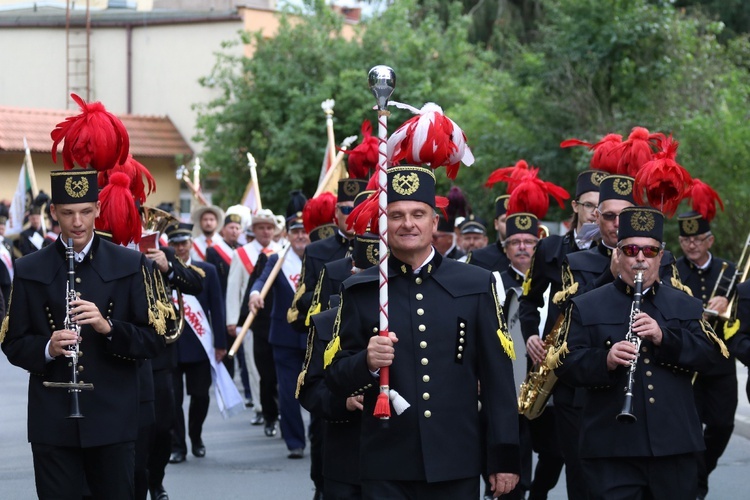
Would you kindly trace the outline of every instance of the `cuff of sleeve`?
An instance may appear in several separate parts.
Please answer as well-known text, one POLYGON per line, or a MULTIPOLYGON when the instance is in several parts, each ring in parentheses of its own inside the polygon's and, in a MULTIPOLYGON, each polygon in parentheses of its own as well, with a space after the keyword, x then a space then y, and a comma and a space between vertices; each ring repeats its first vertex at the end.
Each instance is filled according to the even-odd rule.
POLYGON ((49 353, 49 349, 51 341, 50 339, 45 346, 44 353, 46 362, 49 362, 54 360, 54 359, 49 353))
POLYGON ((488 447, 487 465, 489 474, 504 473, 520 474, 520 446, 512 444, 502 444, 488 447))

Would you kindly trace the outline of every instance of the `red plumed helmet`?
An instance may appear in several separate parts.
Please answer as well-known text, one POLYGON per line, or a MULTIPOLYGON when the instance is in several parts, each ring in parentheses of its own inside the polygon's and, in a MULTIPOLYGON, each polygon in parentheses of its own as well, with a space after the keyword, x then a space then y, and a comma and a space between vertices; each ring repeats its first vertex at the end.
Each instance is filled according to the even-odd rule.
POLYGON ((84 168, 91 167, 99 171, 107 170, 126 161, 129 150, 129 136, 122 122, 114 115, 108 112, 100 102, 88 103, 75 94, 70 95, 80 107, 83 112, 76 116, 66 118, 63 122, 58 123, 50 135, 53 141, 52 152, 53 162, 57 162, 57 146, 64 141, 62 152, 64 167, 67 170, 74 168, 75 163, 84 168))
POLYGON ((95 222, 96 228, 112 233, 112 241, 116 244, 126 245, 131 242, 139 243, 142 229, 140 216, 130 189, 130 179, 126 173, 116 172, 109 176, 109 184, 99 193, 100 213, 95 222))
POLYGON ((697 212, 705 219, 710 222, 716 216, 716 204, 718 203, 722 211, 725 209, 722 201, 717 192, 707 184, 698 179, 694 178, 687 194, 692 200, 692 209, 697 212))
POLYGON ((511 194, 518 184, 520 180, 528 174, 529 168, 528 164, 525 160, 521 159, 513 166, 500 168, 492 172, 485 183, 485 187, 491 187, 498 182, 507 182, 507 193, 511 194))
POLYGON ((666 217, 671 217, 675 212, 678 206, 688 193, 692 180, 690 174, 680 165, 676 161, 676 154, 679 143, 673 140, 671 136, 659 141, 663 149, 655 155, 653 159, 642 166, 635 177, 634 198, 637 204, 644 205, 646 201, 653 207, 663 212, 666 217))
POLYGON ((156 191, 156 187, 155 180, 152 175, 144 165, 134 159, 131 154, 122 165, 117 165, 110 170, 99 172, 98 177, 98 183, 100 188, 107 186, 109 177, 116 172, 120 172, 126 174, 130 180, 130 189, 134 197, 139 203, 144 204, 148 195, 156 191), (144 183, 144 176, 146 180, 144 183))
POLYGON ((605 171, 611 174, 616 174, 619 160, 619 156, 613 153, 622 142, 622 135, 612 133, 605 135, 597 144, 592 144, 576 139, 571 139, 564 141, 560 144, 561 149, 576 146, 584 146, 594 152, 590 161, 590 168, 605 171))
POLYGON ((335 210, 337 199, 333 193, 329 192, 324 192, 318 196, 310 199, 306 202, 302 211, 303 224, 306 232, 310 233, 317 227, 334 222, 335 210))
POLYGON ((371 172, 376 170, 378 166, 378 151, 379 143, 378 138, 372 136, 372 125, 369 120, 365 120, 362 124, 361 131, 363 138, 361 143, 351 150, 340 150, 349 155, 347 162, 349 177, 359 179, 365 179, 369 177, 371 172))
POLYGON ((627 140, 613 148, 609 156, 617 159, 617 173, 623 175, 635 177, 641 167, 652 159, 654 154, 654 148, 658 146, 664 139, 664 135, 660 133, 651 134, 645 127, 634 127, 631 132, 627 140))
POLYGON ((433 170, 446 165, 447 175, 450 179, 455 179, 461 162, 468 166, 472 165, 474 161, 473 155, 467 143, 466 136, 456 123, 443 114, 442 108, 434 103, 427 103, 419 110, 404 104, 392 102, 396 107, 409 110, 418 115, 408 120, 391 135, 387 143, 388 158, 391 165, 395 165, 402 162, 413 165, 429 165, 433 170))
POLYGON ((511 194, 508 203, 508 213, 525 212, 533 213, 540 220, 545 217, 549 208, 550 196, 554 198, 562 209, 564 206, 564 200, 569 199, 570 195, 565 189, 550 182, 544 181, 538 178, 538 168, 532 167, 527 172, 519 181, 517 185, 511 194))

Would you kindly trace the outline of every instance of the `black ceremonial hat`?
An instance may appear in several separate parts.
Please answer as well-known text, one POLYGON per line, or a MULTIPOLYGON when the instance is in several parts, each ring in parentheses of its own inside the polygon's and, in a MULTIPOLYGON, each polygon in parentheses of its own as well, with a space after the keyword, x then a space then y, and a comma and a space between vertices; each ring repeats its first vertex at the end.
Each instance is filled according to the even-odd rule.
POLYGON ((99 194, 97 180, 97 171, 92 169, 90 170, 74 169, 73 170, 51 171, 51 202, 54 204, 69 204, 93 202, 97 202, 99 194))
POLYGON ((623 209, 620 213, 619 217, 618 242, 631 237, 645 237, 652 238, 660 242, 663 242, 663 237, 664 215, 659 211, 650 207, 634 206, 623 209))
POLYGON ((498 196, 495 200, 495 218, 499 217, 507 213, 508 204, 509 202, 510 196, 509 194, 498 196))
POLYGON ((359 193, 365 190, 365 189, 369 180, 363 179, 348 178, 339 180, 338 185, 337 202, 353 201, 359 193))
POLYGON ((506 238, 507 238, 515 234, 528 234, 538 237, 538 219, 533 213, 517 212, 508 216, 506 222, 506 238))
POLYGON ((710 222, 704 218, 697 212, 692 211, 678 215, 679 229, 679 236, 688 237, 706 233, 711 231, 710 222))
POLYGON ((353 245, 353 251, 352 256, 355 266, 360 269, 366 269, 379 264, 379 237, 371 233, 365 233, 361 235, 355 235, 353 245))
MULTIPOLYGON (((435 179, 433 171, 429 168, 418 166, 404 166, 391 166, 387 171, 387 199, 388 203, 400 201, 420 201, 425 203, 434 208, 435 206, 435 179)), ((450 232, 454 229, 451 227, 450 232)))
POLYGON ((580 197, 583 193, 594 191, 599 193, 601 180, 608 174, 604 171, 598 170, 587 170, 580 173, 577 178, 576 189, 576 198, 580 197))
POLYGON ((623 200, 635 204, 634 197, 634 178, 623 175, 607 175, 601 182, 599 190, 599 203, 608 200, 623 200))
POLYGON ((224 226, 231 223, 236 223, 242 226, 242 216, 236 213, 232 213, 225 216, 224 222, 224 226))
POLYGON ((171 225, 167 227, 166 232, 167 238, 170 243, 176 243, 185 241, 192 238, 192 233, 194 225, 191 223, 186 223, 180 222, 180 223, 171 225))
POLYGON ((328 223, 317 227, 312 230, 309 234, 310 242, 314 242, 320 240, 325 239, 335 234, 337 230, 338 226, 332 223, 328 223))
POLYGON ((486 234, 487 232, 486 225, 481 218, 477 217, 473 214, 471 214, 463 220, 459 226, 460 232, 462 234, 486 234))

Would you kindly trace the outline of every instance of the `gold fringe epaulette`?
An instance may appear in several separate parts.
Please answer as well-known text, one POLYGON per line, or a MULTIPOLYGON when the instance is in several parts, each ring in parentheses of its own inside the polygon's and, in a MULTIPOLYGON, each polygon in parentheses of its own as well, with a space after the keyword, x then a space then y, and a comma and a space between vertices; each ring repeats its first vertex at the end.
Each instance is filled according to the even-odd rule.
MULTIPOLYGON (((144 286, 146 291, 148 320, 149 323, 159 335, 164 335, 166 332, 166 324, 159 308, 159 301, 156 296, 157 292, 154 288, 158 288, 158 284, 155 284, 152 280, 152 274, 146 268, 142 266, 142 273, 144 282, 144 286)), ((156 272, 159 273, 158 269, 156 272)))
MULTIPOLYGON (((722 355, 726 358, 729 358, 729 353, 727 348, 723 341, 719 338, 712 328, 708 322, 704 320, 700 320, 701 327, 708 338, 718 345, 722 355)), ((726 336, 726 330, 725 333, 726 336)))
POLYGON ((492 290, 492 295, 494 300, 498 322, 499 327, 496 332, 500 341, 502 347, 507 356, 512 360, 516 360, 516 356, 512 338, 508 331, 507 325, 504 319, 496 288, 493 283, 492 290))
POLYGON ((328 367, 332 362, 335 356, 341 349, 339 333, 340 333, 340 327, 341 315, 343 307, 343 295, 341 301, 334 323, 332 340, 328 344, 324 353, 324 369, 328 367))
POLYGON ((0 328, 0 344, 4 342, 9 326, 9 320, 11 305, 13 297, 13 287, 11 283, 11 289, 8 302, 6 309, 6 313, 2 321, 0 328))
POLYGON ((205 271, 202 269, 192 264, 189 266, 188 267, 196 272, 201 278, 205 278, 206 276, 205 271))
MULTIPOLYGON (((300 298, 305 291, 306 287, 304 283, 301 281, 293 297, 292 303, 287 312, 287 322, 290 323, 296 322, 299 316, 299 311, 297 307, 297 303, 300 298)), ((306 326, 309 326, 309 324, 306 320, 306 326)))
POLYGON ((557 305, 561 305, 577 293, 578 289, 578 282, 576 282, 564 289, 554 294, 553 299, 553 303, 557 305))

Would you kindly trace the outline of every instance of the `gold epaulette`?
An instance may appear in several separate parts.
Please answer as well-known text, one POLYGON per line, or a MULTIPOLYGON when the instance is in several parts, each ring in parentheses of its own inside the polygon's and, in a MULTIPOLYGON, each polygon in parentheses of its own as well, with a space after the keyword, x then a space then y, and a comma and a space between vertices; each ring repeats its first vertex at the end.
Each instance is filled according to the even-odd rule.
MULTIPOLYGON (((155 331, 160 335, 164 335, 166 332, 166 323, 159 307, 159 302, 156 295, 154 282, 151 280, 152 276, 145 266, 142 266, 142 273, 144 282, 144 286, 146 291, 148 320, 149 324, 154 327, 155 331)), ((154 272, 159 273, 158 269, 154 272)))
POLYGON ((556 305, 561 305, 577 293, 579 285, 575 280, 571 270, 568 264, 564 264, 561 272, 562 284, 562 289, 553 295, 552 302, 556 305))
MULTIPOLYGON (((708 338, 718 345, 722 355, 726 358, 729 358, 729 353, 723 341, 719 338, 710 325, 707 321, 701 319, 700 321, 701 327, 708 338)), ((736 322, 739 324, 739 321, 736 322)), ((726 336, 726 330, 725 333, 726 336)))
POLYGON ((675 264, 673 262, 672 266, 672 276, 670 281, 673 288, 680 290, 688 294, 688 295, 693 296, 692 290, 688 287, 682 283, 681 278, 680 280, 679 272, 675 264))
POLYGON ((337 312, 333 328, 333 335, 332 339, 327 346, 324 355, 324 369, 328 367, 337 353, 341 350, 339 333, 340 327, 341 315, 343 307, 343 295, 337 312))
POLYGON ((8 302, 6 309, 5 315, 2 321, 2 325, 0 327, 0 344, 4 342, 9 326, 9 322, 10 308, 12 302, 13 294, 13 286, 11 283, 11 289, 8 302))
POLYGON ((545 362, 548 368, 554 370, 562 365, 562 360, 569 352, 567 344, 567 340, 569 332, 570 322, 570 317, 573 305, 571 304, 553 328, 548 335, 552 335, 551 344, 549 349, 546 355, 545 362))
MULTIPOLYGON (((290 323, 296 322, 299 316, 299 311, 297 307, 297 303, 300 298, 305 292, 306 287, 304 283, 301 281, 295 293, 291 304, 287 312, 287 322, 290 323)), ((309 326, 306 320, 306 326, 309 326)))
POLYGON ((495 306, 495 310, 498 321, 498 325, 499 327, 496 332, 500 341, 502 347, 507 356, 512 360, 516 360, 516 355, 514 349, 513 341, 508 331, 507 325, 504 319, 496 288, 493 283, 491 294, 494 300, 495 306))
POLYGON ((205 278, 206 276, 205 271, 202 269, 192 264, 189 266, 188 267, 196 272, 201 278, 205 278))

